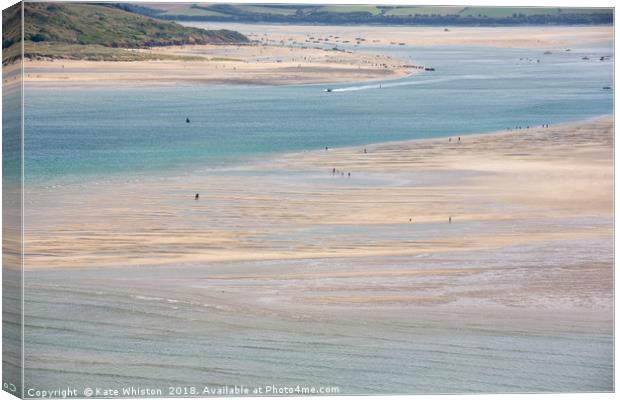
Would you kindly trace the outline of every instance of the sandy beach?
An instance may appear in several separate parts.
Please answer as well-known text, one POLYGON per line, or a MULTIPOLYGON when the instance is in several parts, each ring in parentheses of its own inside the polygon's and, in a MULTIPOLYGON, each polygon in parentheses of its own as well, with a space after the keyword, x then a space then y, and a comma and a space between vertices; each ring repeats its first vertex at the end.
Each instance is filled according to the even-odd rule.
POLYGON ((148 50, 132 50, 154 54, 201 57, 204 61, 162 60, 121 62, 117 61, 53 60, 26 60, 25 65, 25 79, 27 83, 54 84, 106 85, 112 82, 121 84, 140 85, 215 83, 266 85, 316 84, 321 83, 395 79, 419 72, 405 61, 382 55, 308 48, 256 44, 244 46, 203 45, 159 47, 148 50))

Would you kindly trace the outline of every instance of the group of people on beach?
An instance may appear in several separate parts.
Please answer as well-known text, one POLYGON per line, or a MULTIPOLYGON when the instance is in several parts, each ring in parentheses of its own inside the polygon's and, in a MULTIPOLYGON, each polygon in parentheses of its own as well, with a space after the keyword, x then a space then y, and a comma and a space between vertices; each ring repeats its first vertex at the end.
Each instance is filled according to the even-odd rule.
MULTIPOLYGON (((529 129, 530 127, 529 125, 524 128, 522 126, 518 125, 513 128, 507 128, 509 131, 513 129, 518 130, 525 129, 529 129)), ((544 128, 549 128, 550 125, 548 124, 543 124, 539 127, 544 128)))
MULTIPOLYGON (((345 172, 341 171, 335 168, 333 168, 332 171, 332 175, 339 175, 343 177, 345 176, 345 172)), ((347 172, 348 179, 349 178, 351 177, 351 172, 347 172)))

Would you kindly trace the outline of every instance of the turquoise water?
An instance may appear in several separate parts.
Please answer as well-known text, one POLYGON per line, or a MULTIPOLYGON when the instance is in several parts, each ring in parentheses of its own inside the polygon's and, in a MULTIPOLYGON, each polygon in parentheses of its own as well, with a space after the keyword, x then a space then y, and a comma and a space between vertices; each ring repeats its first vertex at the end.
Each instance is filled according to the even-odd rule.
POLYGON ((286 152, 382 142, 388 141, 494 131, 511 127, 563 122, 612 113, 614 91, 601 88, 612 85, 613 61, 599 61, 600 56, 614 54, 610 42, 587 48, 555 51, 550 55, 543 55, 544 49, 502 49, 475 47, 389 48, 369 48, 437 68, 435 72, 426 72, 396 81, 382 83, 381 90, 373 83, 277 87, 208 85, 144 87, 25 87, 25 155, 26 181, 30 183, 73 182, 100 176, 128 176, 190 170, 195 168, 228 165, 286 152), (332 94, 323 92, 327 86, 336 89, 332 94))

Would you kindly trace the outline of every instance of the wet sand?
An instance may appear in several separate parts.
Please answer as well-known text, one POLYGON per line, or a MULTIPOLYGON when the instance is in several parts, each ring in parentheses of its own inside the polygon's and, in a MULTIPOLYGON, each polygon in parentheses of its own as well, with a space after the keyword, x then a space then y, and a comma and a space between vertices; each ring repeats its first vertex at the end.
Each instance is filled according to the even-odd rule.
POLYGON ((464 255, 445 253, 423 258, 359 258, 327 260, 216 263, 171 267, 150 267, 36 271, 26 273, 26 381, 34 387, 54 387, 61 375, 64 383, 80 390, 93 386, 119 389, 130 385, 167 390, 171 386, 203 387, 221 385, 309 387, 336 387, 339 394, 613 391, 613 353, 610 254, 595 242, 578 241, 560 246, 522 247, 464 255), (466 272, 459 275, 373 275, 369 277, 298 276, 293 279, 278 276, 312 270, 386 269, 386 263, 408 269, 469 268, 473 265, 493 266, 483 273, 466 272), (608 254, 597 258, 602 265, 580 263, 577 258, 587 245, 590 251, 608 254), (547 265, 550 258, 557 256, 566 264, 547 265))
POLYGON ((341 394, 572 391, 609 391, 613 389, 613 119, 604 116, 590 121, 493 134, 434 139, 305 152, 222 170, 204 170, 184 176, 30 189, 26 192, 26 379, 39 385, 56 383, 59 369, 65 382, 76 387, 139 385, 166 389, 168 385, 285 385, 338 386, 341 394))

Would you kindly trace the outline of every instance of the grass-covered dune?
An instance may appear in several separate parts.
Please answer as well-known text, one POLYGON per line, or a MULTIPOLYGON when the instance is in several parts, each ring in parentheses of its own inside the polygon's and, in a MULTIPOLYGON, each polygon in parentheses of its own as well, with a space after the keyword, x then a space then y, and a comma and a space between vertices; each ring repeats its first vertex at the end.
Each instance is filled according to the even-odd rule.
POLYGON ((185 27, 178 24, 159 20, 128 12, 122 9, 105 5, 90 4, 36 3, 26 3, 24 12, 25 18, 25 39, 35 42, 50 41, 74 44, 97 44, 109 47, 120 47, 129 48, 186 44, 203 44, 216 43, 247 42, 247 38, 238 32, 226 30, 210 31, 194 28, 185 27))
MULTIPOLYGON (((144 59, 145 55, 127 51, 125 49, 159 46, 194 44, 216 44, 249 43, 248 38, 238 32, 229 30, 208 30, 186 27, 173 22, 160 20, 146 16, 133 13, 112 4, 76 3, 24 3, 24 42, 25 58, 36 57, 118 60, 144 59)), ((7 62, 16 51, 15 47, 19 48, 19 37, 17 27, 11 25, 19 24, 19 18, 7 19, 9 26, 3 26, 8 34, 3 36, 3 62, 7 62)))

